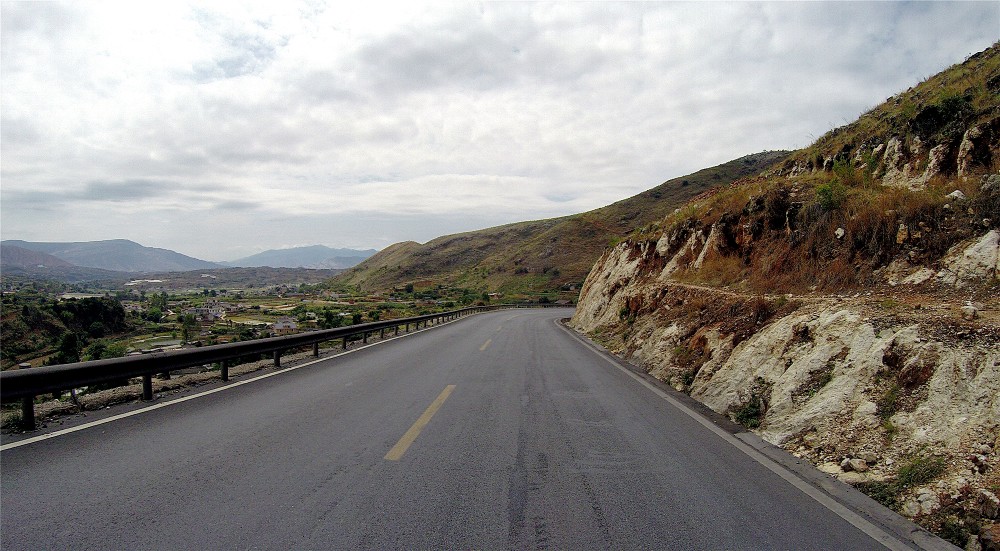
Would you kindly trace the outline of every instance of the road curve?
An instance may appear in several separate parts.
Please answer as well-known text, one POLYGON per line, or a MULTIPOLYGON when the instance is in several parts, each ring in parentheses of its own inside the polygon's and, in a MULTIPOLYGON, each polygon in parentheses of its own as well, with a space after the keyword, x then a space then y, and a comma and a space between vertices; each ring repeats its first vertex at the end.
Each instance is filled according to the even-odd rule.
POLYGON ((556 322, 571 310, 503 310, 476 316, 220 392, 46 440, 4 450, 0 455, 0 547, 7 551, 29 549, 884 549, 883 545, 653 391, 594 352, 556 322))

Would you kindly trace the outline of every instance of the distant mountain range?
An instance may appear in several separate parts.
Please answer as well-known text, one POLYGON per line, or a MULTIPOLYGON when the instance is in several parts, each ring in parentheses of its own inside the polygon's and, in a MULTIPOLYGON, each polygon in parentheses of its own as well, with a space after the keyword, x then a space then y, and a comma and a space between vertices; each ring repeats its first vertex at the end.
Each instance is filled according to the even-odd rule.
POLYGON ((221 265, 187 256, 171 250, 143 246, 130 240, 117 239, 91 242, 32 242, 17 240, 6 240, 2 242, 3 247, 12 246, 49 255, 75 266, 130 273, 143 272, 167 272, 217 268, 221 265))
POLYGON ((181 254, 171 250, 144 246, 129 240, 118 239, 89 242, 32 242, 20 240, 5 240, 0 243, 0 269, 3 273, 71 282, 120 279, 124 274, 181 272, 239 267, 301 268, 322 269, 341 269, 353 266, 376 253, 372 250, 334 249, 322 245, 267 251, 236 261, 221 263, 209 262, 181 254))
POLYGON ((251 256, 228 262, 222 262, 223 265, 235 267, 273 267, 331 269, 341 269, 353 267, 376 253, 375 249, 361 250, 332 248, 321 245, 309 246, 265 251, 251 256))
POLYGON ((77 266, 51 255, 3 242, 0 246, 0 273, 7 276, 21 276, 33 279, 53 280, 71 283, 76 283, 88 281, 121 279, 127 277, 126 273, 96 268, 77 266))

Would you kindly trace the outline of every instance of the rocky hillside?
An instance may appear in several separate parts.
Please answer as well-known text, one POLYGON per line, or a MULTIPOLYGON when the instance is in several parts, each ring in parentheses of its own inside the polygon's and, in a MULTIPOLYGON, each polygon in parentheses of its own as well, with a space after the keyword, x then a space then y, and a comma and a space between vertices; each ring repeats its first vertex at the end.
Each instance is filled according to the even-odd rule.
POLYGON ((334 283, 338 285, 352 285, 364 290, 377 290, 410 283, 455 285, 482 291, 519 292, 537 293, 580 284, 605 248, 638 228, 661 219, 686 201, 709 189, 728 184, 739 178, 760 173, 784 159, 788 152, 766 152, 748 156, 671 180, 635 196, 590 212, 561 218, 519 223, 437 238, 425 244, 406 242, 390 246, 337 278, 334 283))
POLYGON ((604 253, 584 284, 573 325, 648 371, 793 453, 846 480, 959 545, 1000 546, 1000 440, 1000 46, 996 45, 896 96, 845 127, 830 132, 807 149, 793 153, 778 169, 699 198, 604 253))

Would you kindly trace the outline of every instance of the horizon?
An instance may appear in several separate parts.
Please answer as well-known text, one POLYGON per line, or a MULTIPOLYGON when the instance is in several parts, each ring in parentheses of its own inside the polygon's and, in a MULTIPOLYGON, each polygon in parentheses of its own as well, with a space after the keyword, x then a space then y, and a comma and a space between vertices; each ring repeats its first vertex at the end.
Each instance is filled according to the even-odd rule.
POLYGON ((199 260, 214 263, 225 264, 247 259, 261 254, 293 250, 321 247, 332 250, 349 251, 363 253, 370 251, 378 252, 381 250, 370 248, 332 247, 322 244, 296 245, 273 249, 267 249, 241 257, 225 260, 211 259, 207 259, 185 254, 181 251, 160 247, 150 247, 144 244, 128 238, 115 238, 87 241, 32 241, 14 238, 0 239, 0 243, 8 244, 8 242, 22 242, 34 244, 86 244, 119 241, 129 242, 147 248, 162 249, 177 253, 199 260))
POLYGON ((668 180, 760 151, 801 148, 894 95, 994 44, 1000 5, 993 3, 536 4, 408 4, 340 6, 169 3, 150 7, 121 4, 2 3, 2 15, 1 238, 40 242, 78 242, 123 239, 201 259, 242 258, 265 251, 320 244, 333 248, 372 249, 512 223, 578 214, 625 199, 668 180), (865 30, 850 24, 865 18, 865 30))

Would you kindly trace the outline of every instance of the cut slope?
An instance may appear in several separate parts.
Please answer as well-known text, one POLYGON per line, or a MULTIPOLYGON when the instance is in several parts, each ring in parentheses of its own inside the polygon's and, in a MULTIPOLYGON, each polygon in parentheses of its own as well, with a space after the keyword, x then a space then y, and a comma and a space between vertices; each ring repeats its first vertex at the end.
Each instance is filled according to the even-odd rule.
POLYGON ((707 195, 604 253, 586 280, 572 324, 656 376, 828 472, 846 480, 962 547, 979 548, 971 534, 1000 533, 997 509, 1000 415, 1000 96, 1000 46, 995 46, 895 97, 847 126, 833 131, 808 148, 794 153, 779 169, 707 195))

